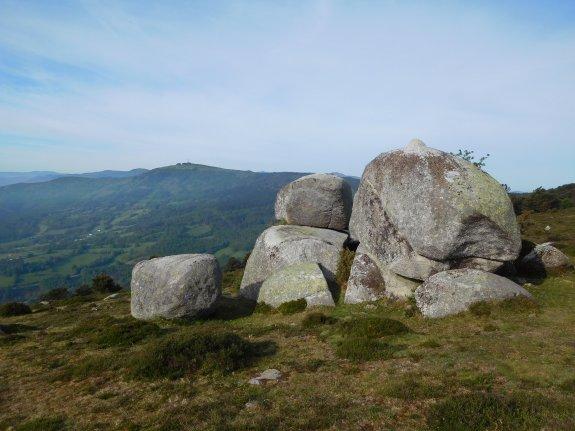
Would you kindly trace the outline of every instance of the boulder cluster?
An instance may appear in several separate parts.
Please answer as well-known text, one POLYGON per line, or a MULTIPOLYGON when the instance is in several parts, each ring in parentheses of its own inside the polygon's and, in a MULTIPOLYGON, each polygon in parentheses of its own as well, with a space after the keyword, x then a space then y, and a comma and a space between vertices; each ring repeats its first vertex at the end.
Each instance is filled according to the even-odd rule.
MULTIPOLYGON (((475 302, 532 296, 518 284, 498 274, 513 274, 516 268, 523 272, 540 274, 572 268, 569 258, 548 243, 524 250, 510 198, 500 183, 472 163, 454 155, 430 148, 418 140, 413 140, 405 148, 380 154, 367 165, 354 198, 350 185, 339 176, 328 174, 307 175, 284 186, 276 197, 275 216, 278 223, 261 233, 247 261, 240 289, 240 296, 276 307, 286 302, 303 299, 310 305, 334 306, 338 293, 336 274, 343 249, 356 250, 344 297, 345 303, 361 303, 386 298, 401 300, 413 298, 424 317, 441 317, 464 311, 475 302)), ((210 255, 180 255, 142 261, 135 266, 132 279, 132 314, 139 318, 196 316, 209 311, 221 294, 221 273, 215 257, 210 255)))

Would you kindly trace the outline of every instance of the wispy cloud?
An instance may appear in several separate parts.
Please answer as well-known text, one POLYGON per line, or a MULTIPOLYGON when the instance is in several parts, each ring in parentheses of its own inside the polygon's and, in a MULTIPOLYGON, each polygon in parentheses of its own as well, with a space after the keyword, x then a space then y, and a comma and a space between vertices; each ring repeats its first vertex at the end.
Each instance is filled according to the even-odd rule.
POLYGON ((489 167, 494 176, 520 190, 572 181, 575 158, 575 19, 575 9, 558 2, 552 11, 524 10, 518 17, 494 4, 472 8, 449 3, 433 6, 427 3, 391 2, 181 2, 33 2, 0 0, 0 170, 53 169, 70 171, 157 166, 184 160, 254 170, 342 171, 360 175, 364 165, 378 153, 402 145, 415 136, 446 150, 469 148, 493 154, 489 167), (43 143, 31 150, 33 142, 43 143))

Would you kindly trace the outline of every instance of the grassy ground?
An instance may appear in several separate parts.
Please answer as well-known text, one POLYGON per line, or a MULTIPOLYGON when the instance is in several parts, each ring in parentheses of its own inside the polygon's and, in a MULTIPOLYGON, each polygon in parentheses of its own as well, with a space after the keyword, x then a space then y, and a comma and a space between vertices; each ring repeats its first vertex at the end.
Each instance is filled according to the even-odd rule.
MULTIPOLYGON (((481 304, 466 314, 430 321, 413 312, 412 304, 382 303, 300 311, 294 305, 285 314, 262 307, 255 308, 229 295, 223 300, 214 316, 206 320, 139 322, 129 316, 129 293, 123 292, 118 299, 103 301, 103 297, 73 298, 35 309, 34 314, 0 319, 0 403, 0 430, 328 430, 575 430, 575 273, 570 273, 526 285, 540 306, 511 301, 498 304, 481 304), (280 380, 254 387, 247 382, 267 368, 276 368, 284 374, 280 380)), ((524 237, 540 242, 555 234, 561 247, 569 253, 574 242, 575 211, 565 210, 543 216, 534 213, 523 226, 524 237)), ((236 293, 241 277, 241 270, 224 275, 225 293, 236 293)))
POLYGON ((262 310, 253 314, 236 299, 228 299, 214 318, 193 322, 167 322, 139 323, 129 317, 129 299, 126 292, 114 302, 95 298, 64 300, 29 315, 1 319, 5 334, 0 340, 0 429, 44 430, 49 429, 92 430, 278 430, 485 429, 574 429, 575 423, 575 278, 573 274, 550 279, 530 288, 541 306, 535 309, 517 303, 478 307, 474 312, 439 320, 427 320, 418 315, 406 318, 406 305, 379 303, 374 306, 347 306, 285 315, 262 310), (258 386, 248 385, 248 380, 267 368, 278 368, 283 374, 281 381, 258 386), (238 308, 248 314, 243 317, 229 313, 238 308))

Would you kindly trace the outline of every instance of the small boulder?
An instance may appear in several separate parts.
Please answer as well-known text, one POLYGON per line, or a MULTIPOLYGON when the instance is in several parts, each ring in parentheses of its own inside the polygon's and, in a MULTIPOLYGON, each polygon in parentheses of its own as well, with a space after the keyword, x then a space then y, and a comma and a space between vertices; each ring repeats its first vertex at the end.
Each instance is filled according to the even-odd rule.
POLYGON ((282 378, 282 373, 276 369, 268 369, 251 379, 250 379, 248 383, 254 385, 260 385, 264 382, 271 381, 277 381, 282 378))
POLYGON ((185 254, 151 259, 137 263, 132 271, 131 292, 131 313, 135 318, 144 319, 151 319, 159 317, 170 319, 175 318, 200 316, 209 313, 221 294, 221 273, 217 260, 213 255, 205 254, 185 254))
POLYGON ((470 305, 482 301, 488 301, 501 300, 521 296, 532 299, 531 294, 520 286, 510 280, 494 274, 474 269, 457 269, 438 273, 431 277, 415 290, 415 297, 417 306, 425 317, 436 318, 460 313, 466 311, 470 305))
POLYGON ((247 299, 257 300, 262 283, 273 274, 286 267, 294 264, 307 262, 317 263, 321 269, 329 284, 334 283, 340 253, 347 239, 347 234, 327 229, 299 226, 281 225, 271 227, 265 230, 256 241, 254 248, 247 262, 241 284, 240 294, 247 299))
POLYGON ((276 198, 275 209, 275 216, 277 220, 283 220, 288 224, 342 230, 347 229, 352 209, 353 200, 351 187, 343 178, 330 174, 312 174, 300 178, 284 186, 279 192, 276 198))
POLYGON ((518 265, 521 272, 530 275, 545 275, 548 273, 560 273, 574 268, 568 256, 552 245, 550 242, 537 245, 525 256, 521 260, 518 265))
POLYGON ((322 272, 317 263, 298 263, 283 268, 265 280, 261 286, 258 297, 258 302, 263 302, 273 307, 277 307, 283 303, 300 299, 305 299, 308 306, 335 306, 334 300, 332 294, 329 289, 328 284, 322 272))

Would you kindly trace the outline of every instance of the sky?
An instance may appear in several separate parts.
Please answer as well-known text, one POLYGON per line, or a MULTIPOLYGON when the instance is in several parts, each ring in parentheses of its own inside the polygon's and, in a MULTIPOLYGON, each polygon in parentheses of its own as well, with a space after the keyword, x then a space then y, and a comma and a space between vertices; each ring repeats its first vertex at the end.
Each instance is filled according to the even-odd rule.
POLYGON ((158 167, 186 161, 229 168, 262 171, 337 172, 360 176, 366 164, 380 153, 404 146, 415 137, 443 151, 472 150, 479 156, 489 153, 486 170, 514 190, 527 191, 539 186, 550 187, 575 181, 575 1, 484 1, 480 2, 432 1, 168 1, 0 0, 0 171, 50 170, 71 172, 158 167))

